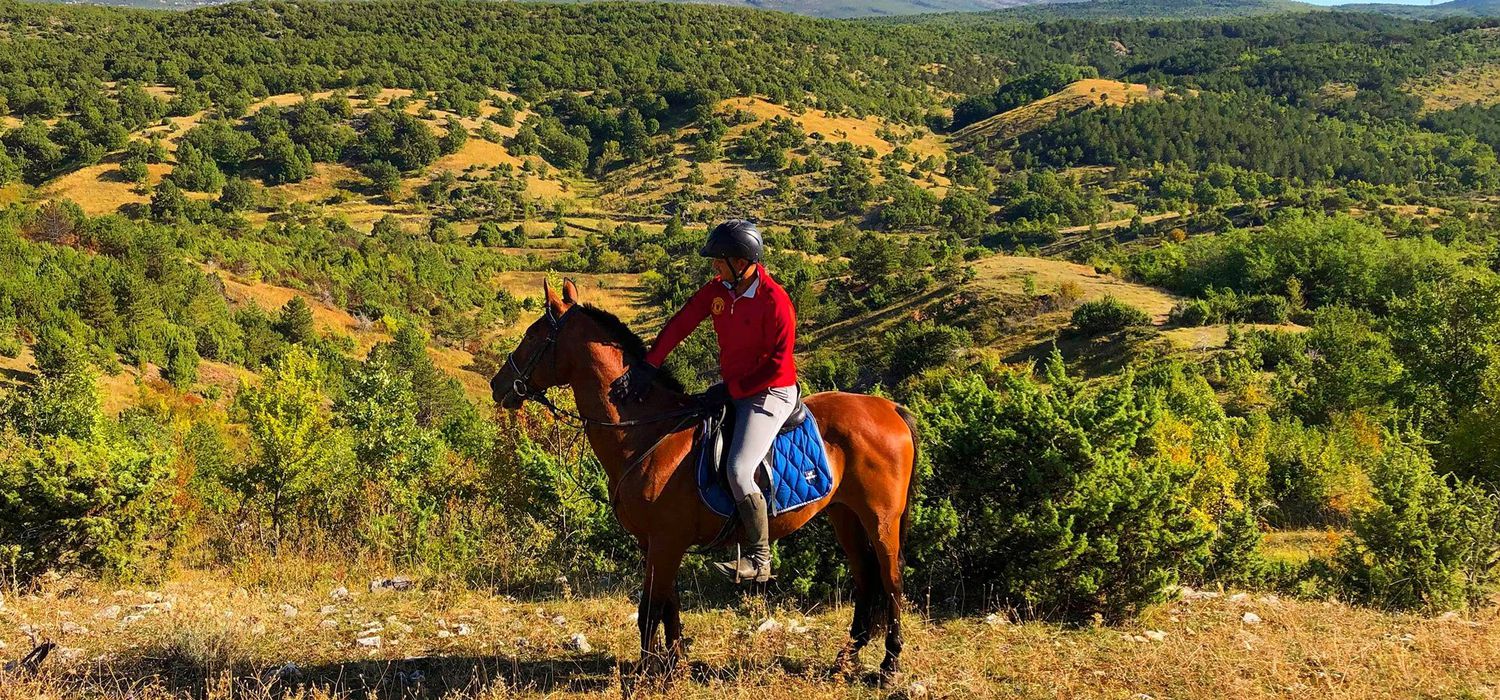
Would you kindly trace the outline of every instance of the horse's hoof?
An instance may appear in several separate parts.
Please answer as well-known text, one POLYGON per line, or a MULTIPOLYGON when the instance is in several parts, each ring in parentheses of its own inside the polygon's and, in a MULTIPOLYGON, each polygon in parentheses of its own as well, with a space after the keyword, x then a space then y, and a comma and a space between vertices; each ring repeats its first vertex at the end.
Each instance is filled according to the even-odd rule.
POLYGON ((899 663, 896 659, 887 658, 881 665, 879 676, 879 683, 881 688, 888 688, 894 685, 899 679, 900 674, 899 663))
POLYGON ((841 676, 846 680, 852 680, 856 678, 859 668, 858 657, 857 653, 847 646, 836 655, 833 668, 835 674, 841 676))

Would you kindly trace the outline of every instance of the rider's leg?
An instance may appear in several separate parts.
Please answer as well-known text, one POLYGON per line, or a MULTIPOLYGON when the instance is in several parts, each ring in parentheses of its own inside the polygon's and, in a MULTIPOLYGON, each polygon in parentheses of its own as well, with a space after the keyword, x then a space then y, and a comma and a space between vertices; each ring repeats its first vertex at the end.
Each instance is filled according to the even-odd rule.
POLYGON ((736 430, 730 446, 728 464, 730 487, 738 505, 738 512, 748 542, 744 554, 738 562, 723 562, 716 565, 719 570, 737 581, 749 579, 764 581, 770 578, 770 557, 768 527, 768 505, 756 482, 760 465, 769 452, 777 434, 796 404, 797 386, 771 388, 754 396, 736 401, 736 430))

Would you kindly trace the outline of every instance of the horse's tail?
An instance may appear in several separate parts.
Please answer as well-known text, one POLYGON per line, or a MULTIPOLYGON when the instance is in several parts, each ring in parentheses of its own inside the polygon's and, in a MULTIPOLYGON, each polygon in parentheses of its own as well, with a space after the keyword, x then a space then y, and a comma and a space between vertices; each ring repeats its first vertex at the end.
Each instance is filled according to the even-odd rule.
POLYGON ((912 440, 913 455, 905 505, 901 516, 899 532, 900 540, 900 560, 903 567, 905 562, 905 554, 913 504, 916 494, 920 448, 920 440, 915 415, 898 403, 895 408, 897 412, 906 424, 912 440))

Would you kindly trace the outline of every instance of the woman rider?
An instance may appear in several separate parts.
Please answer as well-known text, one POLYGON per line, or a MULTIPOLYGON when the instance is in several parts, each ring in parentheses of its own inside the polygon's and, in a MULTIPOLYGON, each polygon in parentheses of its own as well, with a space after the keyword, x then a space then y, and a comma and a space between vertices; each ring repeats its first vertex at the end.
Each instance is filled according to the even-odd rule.
POLYGON ((763 239, 754 223, 736 219, 723 222, 712 230, 699 254, 712 260, 717 277, 700 288, 666 324, 643 361, 635 364, 615 384, 621 400, 643 400, 662 362, 704 319, 711 316, 718 341, 721 382, 710 387, 704 398, 715 405, 732 400, 737 428, 731 440, 728 460, 729 482, 749 547, 736 562, 720 562, 716 568, 737 581, 767 581, 771 576, 767 502, 756 482, 757 471, 783 424, 799 400, 793 349, 795 342, 795 314, 789 296, 762 265, 763 239))

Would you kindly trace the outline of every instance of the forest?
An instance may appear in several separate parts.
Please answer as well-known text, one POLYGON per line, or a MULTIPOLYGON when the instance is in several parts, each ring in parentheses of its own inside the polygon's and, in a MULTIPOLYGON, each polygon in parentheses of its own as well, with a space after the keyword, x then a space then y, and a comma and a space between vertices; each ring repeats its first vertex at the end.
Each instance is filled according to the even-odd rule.
MULTIPOLYGON (((889 395, 917 414, 924 448, 906 563, 909 593, 934 616, 1008 611, 1026 621, 1128 624, 1186 588, 1224 587, 1423 614, 1488 609, 1500 558, 1500 19, 1448 18, 1429 22, 1338 12, 1152 21, 1064 19, 995 13, 839 21, 689 4, 256 0, 177 13, 0 1, 0 507, 0 572, 12 591, 37 591, 58 573, 150 584, 183 569, 242 570, 274 560, 353 561, 509 594, 635 576, 641 555, 602 502, 609 490, 594 455, 540 408, 498 412, 485 386, 540 309, 541 280, 568 277, 646 338, 709 277, 696 251, 709 226, 730 215, 758 218, 767 234, 768 266, 797 305, 802 389, 889 395)), ((774 599, 809 605, 837 599, 850 577, 827 523, 819 521, 778 545, 774 599)), ((698 391, 716 375, 713 339, 700 330, 671 357, 670 371, 698 391)))

